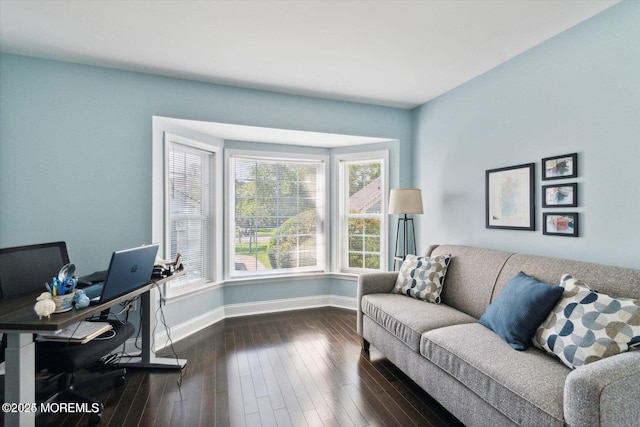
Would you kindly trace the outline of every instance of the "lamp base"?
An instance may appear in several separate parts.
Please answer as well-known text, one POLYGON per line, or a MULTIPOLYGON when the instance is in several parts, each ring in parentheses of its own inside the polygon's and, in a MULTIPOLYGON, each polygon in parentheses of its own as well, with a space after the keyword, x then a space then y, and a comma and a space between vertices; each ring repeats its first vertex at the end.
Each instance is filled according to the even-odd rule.
POLYGON ((413 218, 408 218, 406 213, 403 217, 399 217, 398 220, 396 238, 394 257, 394 272, 398 263, 401 265, 405 259, 407 255, 411 253, 409 245, 409 222, 411 226, 411 232, 413 243, 413 253, 415 254, 416 250, 415 231, 414 225, 413 218), (398 247, 400 240, 400 236, 401 222, 403 225, 403 244, 401 248, 398 247), (399 249, 403 251, 399 252, 399 249))

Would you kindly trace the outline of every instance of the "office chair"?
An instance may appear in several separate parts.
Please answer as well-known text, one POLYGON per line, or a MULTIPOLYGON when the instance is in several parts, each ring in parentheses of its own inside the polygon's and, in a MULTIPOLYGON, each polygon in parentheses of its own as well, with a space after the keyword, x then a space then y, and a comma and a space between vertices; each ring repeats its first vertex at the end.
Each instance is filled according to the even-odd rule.
MULTIPOLYGON (((70 344, 62 342, 36 342, 36 371, 40 372, 44 369, 55 375, 45 381, 49 383, 57 379, 58 391, 46 401, 48 402, 59 401, 83 402, 99 404, 100 412, 90 414, 89 425, 97 424, 101 419, 103 403, 77 390, 97 381, 103 382, 107 379, 113 379, 115 385, 124 384, 126 369, 119 369, 79 382, 74 382, 74 372, 98 364, 102 358, 117 349, 134 333, 135 329, 131 323, 117 320, 106 320, 112 325, 115 335, 112 339, 99 340, 95 339, 83 344, 70 344)), ((0 298, 11 298, 27 293, 45 290, 44 283, 55 277, 62 266, 69 263, 69 259, 65 242, 40 244, 0 249, 0 298)), ((0 361, 4 361, 4 350, 7 345, 7 337, 3 334, 0 361)))

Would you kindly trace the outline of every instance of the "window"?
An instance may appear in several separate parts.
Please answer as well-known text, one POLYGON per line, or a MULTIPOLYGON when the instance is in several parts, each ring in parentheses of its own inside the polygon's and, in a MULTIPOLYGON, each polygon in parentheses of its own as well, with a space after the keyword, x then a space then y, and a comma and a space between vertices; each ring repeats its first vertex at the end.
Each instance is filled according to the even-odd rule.
POLYGON ((166 133, 165 140, 165 211, 164 254, 171 259, 176 259, 177 253, 188 272, 184 277, 171 281, 166 296, 173 296, 192 291, 213 280, 215 276, 215 238, 216 234, 215 215, 215 152, 213 147, 166 133))
POLYGON ((326 248, 324 230, 325 212, 325 168, 326 160, 322 157, 306 155, 302 158, 276 157, 272 154, 257 155, 236 150, 228 152, 229 212, 230 223, 229 230, 229 269, 231 277, 325 271, 326 248))
POLYGON ((339 231, 337 237, 340 271, 345 272, 356 272, 364 270, 386 270, 387 261, 386 216, 386 174, 387 152, 377 152, 337 157, 339 168, 339 231))

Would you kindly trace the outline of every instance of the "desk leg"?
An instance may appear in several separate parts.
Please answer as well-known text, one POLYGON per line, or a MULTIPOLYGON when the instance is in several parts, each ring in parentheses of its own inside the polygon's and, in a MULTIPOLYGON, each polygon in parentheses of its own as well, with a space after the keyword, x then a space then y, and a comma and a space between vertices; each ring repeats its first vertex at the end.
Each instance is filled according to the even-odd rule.
MULTIPOLYGON (((7 333, 7 347, 5 351, 5 402, 12 403, 27 403, 31 404, 35 403, 35 344, 32 333, 7 333)), ((35 426, 35 412, 11 412, 4 414, 5 424, 8 426, 35 426)))
POLYGON ((152 335, 153 331, 152 318, 155 323, 155 315, 156 311, 152 299, 154 290, 152 289, 142 294, 141 297, 142 323, 140 326, 141 330, 142 352, 141 356, 131 358, 127 361, 121 361, 119 364, 125 367, 164 369, 181 369, 187 364, 187 359, 167 358, 156 357, 155 353, 152 347, 152 343, 153 339, 152 335))

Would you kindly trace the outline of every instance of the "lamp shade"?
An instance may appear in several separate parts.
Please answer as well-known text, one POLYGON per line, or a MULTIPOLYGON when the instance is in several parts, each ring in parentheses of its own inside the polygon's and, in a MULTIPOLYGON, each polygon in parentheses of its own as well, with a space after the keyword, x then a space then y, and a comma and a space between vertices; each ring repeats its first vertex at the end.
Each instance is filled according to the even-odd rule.
POLYGON ((392 189, 390 193, 389 207, 388 214, 423 214, 423 209, 421 193, 421 189, 392 189))

